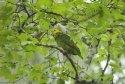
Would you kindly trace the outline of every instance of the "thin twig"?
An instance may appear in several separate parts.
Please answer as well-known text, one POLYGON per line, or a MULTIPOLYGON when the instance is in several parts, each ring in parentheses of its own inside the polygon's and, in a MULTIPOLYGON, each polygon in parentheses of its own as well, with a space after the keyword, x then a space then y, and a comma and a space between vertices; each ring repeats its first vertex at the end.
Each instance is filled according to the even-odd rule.
POLYGON ((78 21, 78 23, 87 21, 88 20, 94 17, 100 13, 100 11, 99 11, 94 14, 82 20, 78 21))
POLYGON ((110 59, 110 51, 111 39, 108 41, 108 50, 107 61, 103 71, 102 72, 102 76, 104 76, 104 74, 108 66, 110 59))
POLYGON ((7 1, 7 3, 14 5, 18 5, 17 4, 7 1))
POLYGON ((30 17, 30 15, 25 5, 23 3, 22 6, 28 17, 30 17))

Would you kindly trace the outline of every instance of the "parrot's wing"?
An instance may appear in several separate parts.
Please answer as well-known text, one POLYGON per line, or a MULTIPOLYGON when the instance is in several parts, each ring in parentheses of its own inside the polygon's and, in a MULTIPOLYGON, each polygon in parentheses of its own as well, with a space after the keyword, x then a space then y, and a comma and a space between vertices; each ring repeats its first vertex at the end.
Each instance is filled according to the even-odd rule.
POLYGON ((65 44, 72 48, 77 50, 78 49, 79 49, 76 45, 72 39, 71 41, 71 39, 68 35, 64 34, 62 39, 65 40, 65 44))
POLYGON ((64 42, 66 43, 64 44, 70 47, 69 51, 72 51, 72 54, 77 55, 79 55, 83 60, 83 57, 81 55, 80 49, 77 47, 73 40, 71 40, 71 39, 68 35, 64 34, 62 36, 63 38, 61 39, 66 40, 64 42))

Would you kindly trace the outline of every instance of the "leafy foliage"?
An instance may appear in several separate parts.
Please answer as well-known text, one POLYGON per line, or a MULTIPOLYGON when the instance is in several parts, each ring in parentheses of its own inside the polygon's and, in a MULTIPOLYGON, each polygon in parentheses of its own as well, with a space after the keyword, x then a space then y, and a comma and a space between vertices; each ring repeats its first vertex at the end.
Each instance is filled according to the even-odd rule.
POLYGON ((0 78, 4 78, 5 83, 16 83, 23 78, 34 83, 41 84, 54 83, 52 82, 59 84, 64 84, 68 81, 72 83, 79 84, 102 84, 125 83, 125 76, 120 74, 125 74, 125 62, 124 64, 125 56, 125 0, 91 0, 91 2, 87 2, 87 0, 1 0, 0 3, 0 78), (73 39, 74 43, 79 47, 83 59, 81 59, 77 56, 67 56, 63 49, 58 46, 54 38, 51 34, 52 34, 51 30, 57 27, 58 26, 69 36, 73 39))

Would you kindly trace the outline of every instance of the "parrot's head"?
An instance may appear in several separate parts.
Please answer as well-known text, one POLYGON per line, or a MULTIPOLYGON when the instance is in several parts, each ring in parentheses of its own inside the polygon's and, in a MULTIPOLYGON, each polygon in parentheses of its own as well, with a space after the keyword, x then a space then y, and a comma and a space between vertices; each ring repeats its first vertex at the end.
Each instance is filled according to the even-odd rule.
POLYGON ((53 28, 51 32, 52 32, 53 37, 57 37, 58 35, 62 34, 62 30, 59 28, 54 28, 54 30, 53 28))

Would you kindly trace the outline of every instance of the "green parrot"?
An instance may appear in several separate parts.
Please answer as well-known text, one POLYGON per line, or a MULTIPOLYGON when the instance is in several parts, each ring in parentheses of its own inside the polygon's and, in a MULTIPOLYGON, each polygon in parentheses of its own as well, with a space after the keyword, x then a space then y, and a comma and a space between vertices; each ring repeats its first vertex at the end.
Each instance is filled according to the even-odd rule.
POLYGON ((69 35, 63 33, 61 29, 62 28, 55 28, 52 30, 52 34, 55 39, 56 42, 59 47, 60 47, 68 53, 68 54, 73 55, 77 55, 81 58, 83 59, 83 57, 81 55, 80 49, 78 48, 74 42, 70 37, 71 36, 67 36, 69 35))

